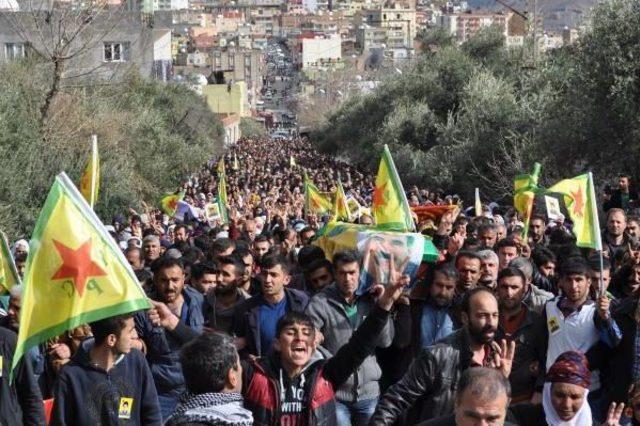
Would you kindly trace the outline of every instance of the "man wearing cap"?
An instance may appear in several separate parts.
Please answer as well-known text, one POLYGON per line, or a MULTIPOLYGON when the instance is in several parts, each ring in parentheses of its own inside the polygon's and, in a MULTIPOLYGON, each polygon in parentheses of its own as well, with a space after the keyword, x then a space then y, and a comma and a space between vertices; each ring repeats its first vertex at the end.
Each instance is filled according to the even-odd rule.
MULTIPOLYGON (((601 342, 610 348, 614 348, 620 343, 622 336, 620 329, 610 313, 610 300, 605 296, 600 295, 596 301, 589 298, 591 276, 589 268, 585 261, 581 258, 565 260, 560 272, 559 285, 563 294, 547 302, 543 314, 547 325, 548 343, 546 358, 546 370, 550 368, 559 355, 567 351, 577 351, 589 355, 596 347, 596 343, 601 342)), ((594 370, 591 400, 598 417, 604 415, 602 404, 600 403, 601 393, 599 375, 594 370)), ((593 365, 595 370, 600 365, 593 365)))

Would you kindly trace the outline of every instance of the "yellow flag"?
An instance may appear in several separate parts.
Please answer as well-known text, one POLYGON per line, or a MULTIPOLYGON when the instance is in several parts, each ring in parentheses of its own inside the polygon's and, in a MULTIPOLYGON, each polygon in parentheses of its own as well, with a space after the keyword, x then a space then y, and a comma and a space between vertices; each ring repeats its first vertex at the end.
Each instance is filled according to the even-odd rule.
POLYGON ((601 251, 602 247, 595 197, 595 192, 591 173, 587 173, 573 178, 560 181, 548 189, 547 192, 552 193, 559 193, 563 195, 566 207, 573 223, 573 232, 577 239, 576 245, 580 247, 586 247, 601 251))
POLYGON ((239 164, 237 156, 238 155, 234 153, 234 158, 233 165, 232 167, 234 171, 237 171, 239 168, 239 164))
POLYGON ((291 155, 289 161, 290 167, 296 167, 297 165, 297 164, 294 157, 292 156, 294 155, 291 155))
POLYGON ((222 156, 219 161, 217 167, 217 173, 220 174, 226 174, 224 159, 224 156, 222 156))
POLYGON ((340 180, 338 180, 336 187, 334 198, 334 213, 332 221, 339 221, 350 222, 351 220, 350 210, 344 190, 344 189, 340 180))
POLYGON ((381 159, 375 183, 375 188, 373 196, 372 211, 377 228, 381 230, 385 230, 405 232, 415 230, 415 226, 404 190, 387 145, 385 145, 381 159))
POLYGON ((305 202, 304 206, 307 214, 312 214, 323 215, 331 212, 333 206, 330 200, 323 196, 318 189, 308 177, 305 171, 304 177, 305 197, 305 202))
POLYGON ((20 279, 16 269, 14 260, 9 247, 5 234, 0 231, 0 293, 3 293, 3 288, 8 291, 15 285, 20 285, 20 279))
POLYGON ((92 208, 93 208, 98 197, 98 193, 100 184, 100 166, 97 142, 97 136, 93 134, 92 138, 91 155, 88 161, 81 179, 80 188, 82 194, 92 208))
POLYGON ((62 173, 56 177, 35 227, 30 244, 31 249, 25 269, 19 333, 12 369, 30 348, 77 326, 102 319, 151 307, 130 265, 101 222, 66 175, 62 173))

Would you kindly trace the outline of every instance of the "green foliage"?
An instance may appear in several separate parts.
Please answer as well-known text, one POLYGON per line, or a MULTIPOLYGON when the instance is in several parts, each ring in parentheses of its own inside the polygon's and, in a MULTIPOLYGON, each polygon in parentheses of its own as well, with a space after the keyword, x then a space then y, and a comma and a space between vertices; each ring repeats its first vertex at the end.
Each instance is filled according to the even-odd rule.
POLYGON ((266 136, 267 132, 265 127, 263 123, 255 119, 248 117, 242 117, 240 123, 240 132, 243 137, 252 138, 257 138, 266 136))
POLYGON ((529 171, 536 160, 543 164, 542 185, 592 169, 599 180, 621 171, 640 175, 640 166, 636 160, 640 152, 640 20, 640 1, 607 0, 594 7, 590 28, 577 45, 546 52, 532 70, 523 49, 506 49, 504 35, 495 27, 483 28, 474 38, 459 46, 450 44, 444 34, 436 30, 421 35, 421 42, 439 47, 426 50, 419 59, 400 76, 386 80, 372 93, 356 96, 334 110, 314 136, 320 149, 342 155, 351 161, 374 169, 383 143, 389 144, 403 181, 433 187, 445 187, 471 198, 474 186, 480 186, 483 193, 492 198, 507 196, 512 192, 513 178, 518 173, 529 171))
POLYGON ((88 158, 90 134, 97 134, 101 161, 101 185, 96 211, 107 223, 114 214, 125 211, 129 207, 139 208, 140 199, 155 205, 161 193, 175 189, 187 174, 196 170, 212 155, 222 149, 222 127, 203 101, 182 85, 167 85, 133 76, 115 84, 66 90, 57 97, 52 108, 54 112, 47 128, 41 129, 38 122, 39 107, 43 97, 47 69, 40 63, 33 63, 11 63, 0 67, 0 144, 0 227, 13 239, 30 233, 55 176, 63 170, 77 183, 88 158), (42 138, 46 131, 47 142, 42 138))

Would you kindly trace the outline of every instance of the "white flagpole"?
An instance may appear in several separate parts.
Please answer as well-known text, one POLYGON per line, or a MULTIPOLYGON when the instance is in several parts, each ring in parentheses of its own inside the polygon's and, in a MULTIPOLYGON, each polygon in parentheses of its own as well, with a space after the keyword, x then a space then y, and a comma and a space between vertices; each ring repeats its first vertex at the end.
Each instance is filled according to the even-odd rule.
POLYGON ((595 249, 599 255, 600 270, 599 279, 599 294, 602 298, 605 294, 603 275, 604 264, 603 257, 602 241, 601 238, 598 211, 596 201, 595 191, 592 172, 588 172, 589 179, 588 188, 591 207, 591 212, 593 219, 592 225, 593 227, 592 231, 594 234, 596 244, 595 245, 595 249))

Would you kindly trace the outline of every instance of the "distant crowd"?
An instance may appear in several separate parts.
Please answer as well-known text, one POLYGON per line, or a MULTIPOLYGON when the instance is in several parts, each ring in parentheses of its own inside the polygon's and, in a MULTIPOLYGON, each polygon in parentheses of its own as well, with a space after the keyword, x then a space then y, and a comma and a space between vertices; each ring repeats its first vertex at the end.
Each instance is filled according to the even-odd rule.
MULTIPOLYGON (((438 251, 439 261, 421 264, 417 283, 409 287, 409 276, 392 266, 388 283, 376 283, 370 291, 359 293, 362 255, 358 250, 339 250, 329 258, 313 241, 329 218, 304 211, 304 172, 322 192, 332 193, 340 179, 348 196, 363 206, 371 206, 375 176, 315 151, 308 140, 244 139, 224 153, 229 217, 227 224, 207 216, 207 205, 218 197, 218 159, 213 159, 181 186, 193 214, 176 219, 152 207, 114 218, 107 226, 154 306, 151 310, 112 317, 73 329, 27 352, 9 382, 9 371, 19 330, 23 288, 15 285, 0 306, 0 424, 54 425, 394 425, 640 425, 640 220, 636 214, 638 199, 629 176, 620 175, 616 188, 607 188, 601 202, 603 254, 577 247, 569 220, 548 218, 545 211, 533 211, 527 237, 523 238, 524 221, 510 205, 485 204, 479 216, 453 194, 412 187, 406 192, 410 205, 460 205, 454 216, 435 216, 433 227, 417 222, 417 229, 428 235, 438 251), (45 414, 43 400, 53 399, 51 413, 45 414)), ((25 239, 11 245, 18 273, 22 275, 30 247, 25 239)), ((374 220, 364 209, 353 221, 370 226, 374 220)))

